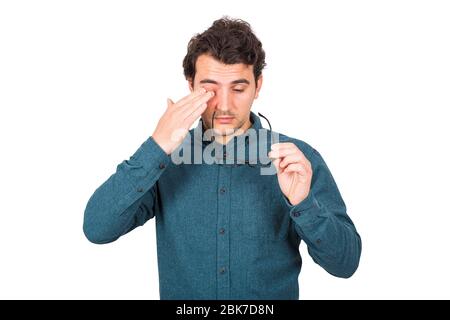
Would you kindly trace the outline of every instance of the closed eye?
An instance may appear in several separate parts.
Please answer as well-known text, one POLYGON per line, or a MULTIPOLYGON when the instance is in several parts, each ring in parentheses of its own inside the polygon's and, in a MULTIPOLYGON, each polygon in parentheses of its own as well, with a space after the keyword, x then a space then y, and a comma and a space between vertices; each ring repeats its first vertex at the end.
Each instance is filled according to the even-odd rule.
POLYGON ((245 90, 243 89, 233 89, 233 91, 238 92, 242 92, 245 90))

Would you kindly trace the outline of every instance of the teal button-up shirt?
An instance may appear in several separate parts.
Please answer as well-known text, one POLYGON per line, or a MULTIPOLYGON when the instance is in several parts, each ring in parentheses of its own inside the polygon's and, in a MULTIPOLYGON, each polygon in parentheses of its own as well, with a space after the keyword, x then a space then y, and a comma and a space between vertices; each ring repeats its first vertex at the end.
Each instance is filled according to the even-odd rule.
MULTIPOLYGON (((313 171, 310 193, 307 198, 294 207, 281 192, 276 174, 260 174, 268 160, 252 153, 245 135, 240 141, 247 148, 243 159, 226 157, 230 143, 221 147, 223 152, 214 152, 214 156, 222 162, 194 164, 188 161, 172 161, 175 157, 168 156, 150 136, 131 157, 118 165, 116 171, 93 194, 86 205, 83 230, 90 242, 101 244, 113 241, 154 217, 156 222, 160 299, 299 299, 298 277, 302 263, 298 247, 302 239, 307 244, 309 253, 315 262, 333 275, 346 278, 351 276, 358 267, 361 251, 361 239, 346 211, 346 207, 335 182, 321 155, 307 143, 279 134, 279 142, 293 142, 305 155, 311 163, 313 171), (251 164, 256 158, 257 164, 251 164)), ((194 151, 189 155, 189 147, 199 142, 202 150, 217 142, 199 141, 195 131, 204 132, 201 118, 197 127, 191 130, 176 152, 181 157, 194 159, 194 151)), ((263 130, 259 117, 251 112, 252 129, 263 130)), ((263 144, 266 140, 258 139, 258 148, 263 144)), ((267 152, 271 150, 267 139, 267 152)), ((234 137, 235 146, 240 146, 234 137)))

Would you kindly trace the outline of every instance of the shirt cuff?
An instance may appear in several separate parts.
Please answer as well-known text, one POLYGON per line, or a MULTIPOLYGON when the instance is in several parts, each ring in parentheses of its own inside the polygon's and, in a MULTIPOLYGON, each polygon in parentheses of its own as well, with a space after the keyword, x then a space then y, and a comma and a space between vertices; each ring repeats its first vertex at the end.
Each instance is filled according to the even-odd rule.
POLYGON ((155 165, 160 169, 164 169, 170 161, 170 156, 166 154, 164 150, 158 145, 151 135, 139 148, 134 154, 132 158, 136 160, 146 169, 150 170, 154 169, 155 165))
POLYGON ((283 197, 288 208, 290 217, 298 224, 301 225, 308 224, 314 222, 317 218, 320 212, 320 206, 316 199, 311 191, 310 191, 307 197, 297 205, 292 205, 289 201, 287 197, 283 195, 283 197))

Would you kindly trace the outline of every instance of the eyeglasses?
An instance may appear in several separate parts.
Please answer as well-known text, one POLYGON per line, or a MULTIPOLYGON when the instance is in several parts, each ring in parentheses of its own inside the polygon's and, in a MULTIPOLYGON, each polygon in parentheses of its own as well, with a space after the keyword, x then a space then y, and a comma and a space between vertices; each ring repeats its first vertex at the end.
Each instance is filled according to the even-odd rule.
MULTIPOLYGON (((237 159, 237 164, 243 164, 247 165, 251 167, 270 167, 271 165, 271 161, 267 164, 261 164, 263 163, 255 164, 251 163, 248 159, 241 160, 237 159)), ((270 121, 263 115, 259 112, 258 113, 259 116, 265 119, 268 124, 270 133, 271 144, 269 149, 271 149, 272 145, 273 143, 274 145, 274 140, 272 132, 272 127, 270 121)), ((215 141, 214 128, 214 122, 216 111, 214 111, 212 116, 211 125, 212 133, 211 142, 215 141)), ((216 160, 224 160, 222 159, 221 159, 216 157, 216 160)))

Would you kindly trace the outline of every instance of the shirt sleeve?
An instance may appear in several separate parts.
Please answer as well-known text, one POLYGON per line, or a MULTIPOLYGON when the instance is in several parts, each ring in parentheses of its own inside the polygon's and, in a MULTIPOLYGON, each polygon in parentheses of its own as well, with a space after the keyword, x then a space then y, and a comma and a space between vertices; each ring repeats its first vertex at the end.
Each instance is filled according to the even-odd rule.
POLYGON ((99 244, 112 242, 155 216, 155 203, 157 195, 157 181, 169 164, 170 158, 151 136, 145 141, 131 157, 118 165, 115 173, 110 176, 104 183, 97 188, 88 201, 84 213, 83 232, 91 242, 99 244))
POLYGON ((313 173, 310 191, 307 197, 297 205, 291 205, 288 199, 283 196, 289 209, 289 214, 293 221, 296 232, 307 245, 309 253, 313 260, 331 274, 338 277, 349 278, 358 268, 361 252, 361 239, 352 221, 346 212, 346 207, 334 179, 323 158, 312 146, 308 158, 312 164, 313 173))

